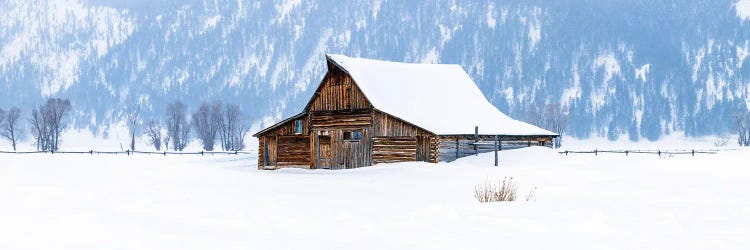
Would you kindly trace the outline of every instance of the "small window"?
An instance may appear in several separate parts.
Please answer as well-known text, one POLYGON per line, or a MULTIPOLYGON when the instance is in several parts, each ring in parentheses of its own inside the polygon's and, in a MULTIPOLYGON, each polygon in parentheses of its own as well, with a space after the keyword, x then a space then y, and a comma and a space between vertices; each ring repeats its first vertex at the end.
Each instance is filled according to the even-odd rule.
POLYGON ((303 130, 303 124, 302 120, 295 120, 294 127, 295 134, 302 134, 303 130))
POLYGON ((345 131, 343 135, 343 139, 347 141, 357 141, 361 140, 362 135, 361 131, 357 130, 358 131, 345 131))

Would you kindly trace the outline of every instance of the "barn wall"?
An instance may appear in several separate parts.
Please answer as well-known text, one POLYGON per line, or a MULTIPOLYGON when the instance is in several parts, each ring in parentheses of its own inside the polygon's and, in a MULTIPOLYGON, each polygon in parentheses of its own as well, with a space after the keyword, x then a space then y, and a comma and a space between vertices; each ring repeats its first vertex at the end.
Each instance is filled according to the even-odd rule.
POLYGON ((310 168, 310 149, 309 136, 301 135, 295 135, 291 136, 278 136, 278 157, 277 166, 293 166, 305 168, 310 168))
POLYGON ((329 128, 340 128, 345 127, 354 128, 369 127, 372 123, 372 117, 369 110, 357 110, 353 111, 346 110, 342 111, 321 111, 311 112, 310 119, 310 123, 313 124, 312 127, 319 130, 329 128))
POLYGON ((312 135, 310 143, 311 155, 311 165, 315 168, 340 169, 349 168, 356 168, 371 165, 371 157, 372 117, 370 108, 360 110, 315 111, 310 112, 310 120, 312 135), (348 131, 360 131, 362 135, 361 139, 357 141, 351 140, 344 140, 344 132, 348 131), (318 164, 318 148, 326 149, 320 159, 320 167, 318 164), (320 135, 325 140, 323 144, 320 144, 320 135))
POLYGON ((300 117, 286 121, 273 128, 258 135, 259 143, 258 168, 263 170, 264 156, 268 156, 267 162, 269 167, 274 168, 286 166, 290 166, 309 167, 310 163, 310 156, 309 143, 305 141, 303 146, 300 141, 305 139, 309 141, 309 137, 310 129, 308 116, 305 115, 300 117), (296 120, 302 120, 302 134, 298 135, 294 133, 295 131, 294 126, 296 120), (267 144, 268 151, 264 153, 267 144), (282 143, 278 144, 281 137, 282 143), (308 150, 304 151, 305 147, 308 150))
POLYGON ((261 137, 259 139, 258 158, 258 169, 261 170, 263 169, 263 165, 264 157, 263 158, 264 153, 264 149, 265 141, 264 143, 265 138, 261 137))
POLYGON ((318 169, 342 169, 357 168, 372 165, 372 142, 371 137, 372 131, 369 126, 349 126, 347 127, 337 127, 313 128, 313 135, 310 141, 312 156, 312 167, 318 169), (357 130, 362 131, 362 137, 359 141, 349 140, 343 140, 343 133, 346 131, 352 131, 357 130), (318 160, 319 148, 321 152, 321 158, 318 160))
MULTIPOLYGON (((438 150, 437 161, 453 161, 459 158, 474 155, 477 153, 484 153, 494 151, 494 136, 486 135, 482 135, 475 139, 474 135, 465 135, 461 136, 438 136, 438 150), (476 139, 480 142, 488 145, 471 145, 476 139)), ((507 150, 533 146, 550 146, 551 138, 534 136, 530 137, 516 136, 514 137, 499 137, 501 142, 499 146, 501 150, 507 150)))
POLYGON ((353 80, 348 74, 337 68, 335 67, 329 69, 313 99, 309 108, 310 111, 325 111, 348 110, 354 110, 369 109, 370 105, 362 91, 357 87, 353 80))
POLYGON ((403 121, 400 119, 387 114, 377 110, 373 110, 373 122, 374 136, 383 137, 393 136, 397 137, 408 136, 425 136, 432 134, 420 128, 408 123, 403 121))
POLYGON ((417 138, 412 136, 408 137, 374 137, 373 140, 372 164, 412 161, 417 161, 417 138))

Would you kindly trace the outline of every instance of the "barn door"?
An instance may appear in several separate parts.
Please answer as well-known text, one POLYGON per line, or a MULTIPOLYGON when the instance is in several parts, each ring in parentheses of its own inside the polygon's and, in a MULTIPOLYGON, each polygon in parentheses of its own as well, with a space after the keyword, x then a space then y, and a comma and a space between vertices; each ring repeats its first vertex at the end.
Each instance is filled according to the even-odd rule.
POLYGON ((331 137, 328 135, 318 135, 317 142, 317 168, 322 169, 330 169, 332 166, 332 162, 331 141, 331 137))
POLYGON ((358 164, 360 159, 359 160, 360 154, 359 150, 360 146, 360 141, 344 141, 343 143, 340 167, 348 169, 360 167, 358 164))

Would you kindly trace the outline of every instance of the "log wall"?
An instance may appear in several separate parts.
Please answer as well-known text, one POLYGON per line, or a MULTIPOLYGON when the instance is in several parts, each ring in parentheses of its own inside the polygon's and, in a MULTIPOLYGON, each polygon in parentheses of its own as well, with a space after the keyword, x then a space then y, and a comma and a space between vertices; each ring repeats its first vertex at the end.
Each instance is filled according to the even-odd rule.
POLYGON ((310 164, 310 142, 309 136, 299 135, 295 135, 293 136, 279 136, 277 145, 279 154, 278 157, 277 166, 296 166, 305 168, 309 168, 310 164))
POLYGON ((258 169, 261 170, 263 169, 264 154, 265 150, 264 148, 265 144, 264 140, 266 139, 262 137, 260 138, 259 139, 258 158, 258 169))
POLYGON ((412 161, 417 161, 417 137, 374 137, 373 140, 372 164, 412 161))
POLYGON ((320 130, 322 129, 335 127, 338 128, 348 128, 369 127, 372 123, 372 117, 368 108, 364 110, 344 111, 323 111, 311 112, 310 118, 310 122, 313 128, 320 130))

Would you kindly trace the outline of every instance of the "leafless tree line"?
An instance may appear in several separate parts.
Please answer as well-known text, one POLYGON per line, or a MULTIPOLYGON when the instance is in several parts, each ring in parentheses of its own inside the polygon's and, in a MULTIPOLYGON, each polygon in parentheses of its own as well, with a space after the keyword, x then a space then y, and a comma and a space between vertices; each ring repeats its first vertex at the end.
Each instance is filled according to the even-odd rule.
MULTIPOLYGON (((223 104, 218 101, 210 103, 202 102, 192 114, 188 123, 186 107, 182 102, 176 101, 167 106, 163 126, 154 118, 145 123, 145 133, 155 150, 161 150, 163 146, 168 149, 171 142, 172 150, 181 151, 187 146, 190 139, 190 132, 194 133, 196 138, 200 141, 204 150, 213 152, 217 139, 223 151, 236 151, 244 149, 244 138, 250 128, 243 119, 243 113, 237 104, 223 104)), ((128 124, 137 127, 140 122, 128 120, 128 124)), ((137 120, 138 116, 128 112, 127 118, 133 118, 137 120)), ((131 145, 134 145, 134 137, 131 135, 131 145)), ((137 128, 130 129, 132 135, 137 128)))
POLYGON ((60 135, 66 126, 64 119, 69 113, 72 108, 70 101, 66 99, 54 98, 48 98, 45 104, 33 109, 29 121, 31 125, 32 134, 35 139, 35 143, 37 150, 50 151, 55 151, 59 150, 60 139, 60 135))
POLYGON ((736 111, 734 115, 735 119, 735 128, 738 134, 738 144, 741 146, 750 146, 750 111, 736 111))
POLYGON ((558 148, 562 146, 563 135, 567 128, 569 116, 565 108, 559 103, 552 103, 554 104, 538 105, 532 105, 527 109, 526 120, 530 123, 560 135, 553 140, 554 147, 558 148))

